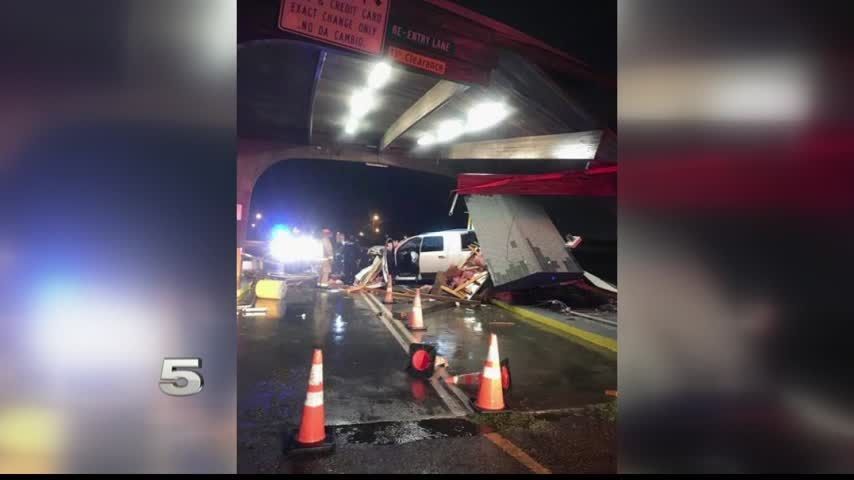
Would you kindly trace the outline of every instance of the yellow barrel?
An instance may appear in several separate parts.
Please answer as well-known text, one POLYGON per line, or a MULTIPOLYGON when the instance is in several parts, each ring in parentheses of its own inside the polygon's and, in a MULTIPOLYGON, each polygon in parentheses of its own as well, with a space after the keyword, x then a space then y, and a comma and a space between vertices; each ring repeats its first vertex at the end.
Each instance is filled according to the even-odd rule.
POLYGON ((280 300, 285 297, 286 289, 285 281, 269 279, 261 279, 256 284, 255 291, 256 297, 263 299, 280 300))

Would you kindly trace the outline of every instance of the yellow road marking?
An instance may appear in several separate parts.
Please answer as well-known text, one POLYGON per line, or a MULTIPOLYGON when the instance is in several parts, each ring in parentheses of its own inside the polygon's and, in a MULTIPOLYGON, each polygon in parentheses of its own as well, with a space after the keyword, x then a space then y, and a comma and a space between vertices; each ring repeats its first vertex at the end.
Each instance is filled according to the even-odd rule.
POLYGON ((508 454, 528 468, 528 469, 537 474, 551 474, 552 472, 547 468, 543 466, 514 444, 497 433, 490 433, 483 435, 489 440, 508 454))
POLYGON ((612 352, 617 352, 617 344, 616 340, 609 338, 571 326, 547 316, 543 315, 496 300, 492 300, 492 303, 517 315, 524 320, 539 323, 551 328, 579 338, 587 342, 612 352))

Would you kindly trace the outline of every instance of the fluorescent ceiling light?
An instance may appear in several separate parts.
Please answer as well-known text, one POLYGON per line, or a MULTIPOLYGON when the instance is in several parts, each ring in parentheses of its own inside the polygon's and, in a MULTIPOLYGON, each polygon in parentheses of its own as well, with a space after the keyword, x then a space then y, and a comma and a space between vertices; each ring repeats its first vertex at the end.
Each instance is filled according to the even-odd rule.
POLYGON ((345 127, 345 132, 347 135, 351 135, 355 134, 358 129, 359 124, 358 123, 358 118, 351 117, 347 121, 345 127))
POLYGON ((464 126, 462 121, 454 119, 442 121, 438 126, 436 136, 436 141, 441 142, 448 142, 460 136, 464 131, 464 126))
POLYGON ((470 132, 479 131, 493 126, 502 121, 509 113, 506 106, 500 102, 490 101, 477 104, 469 110, 465 129, 470 132))
POLYGON ((417 141, 418 145, 423 146, 427 146, 433 144, 436 140, 434 135, 430 133, 426 133, 419 137, 417 141))
POLYGON ((350 102, 351 116, 357 118, 361 117, 373 109, 376 103, 376 99, 372 91, 368 89, 361 89, 354 92, 351 97, 350 102))
POLYGON ((368 87, 372 89, 378 89, 383 87, 387 83, 390 78, 392 69, 388 62, 379 62, 374 66, 369 74, 367 82, 368 87))

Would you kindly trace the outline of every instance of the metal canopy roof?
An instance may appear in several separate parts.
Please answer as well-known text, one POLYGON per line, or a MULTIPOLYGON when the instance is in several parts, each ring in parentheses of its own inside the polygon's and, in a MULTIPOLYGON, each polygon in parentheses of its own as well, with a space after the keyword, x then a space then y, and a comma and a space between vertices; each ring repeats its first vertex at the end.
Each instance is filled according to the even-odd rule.
MULTIPOLYGON (((443 173, 471 171, 490 172, 522 171, 531 172, 583 168, 587 159, 557 159, 550 156, 560 141, 581 141, 596 146, 603 130, 607 131, 612 119, 602 113, 602 89, 591 88, 591 78, 570 78, 564 75, 558 80, 527 59, 521 50, 517 53, 506 47, 496 48, 497 61, 484 84, 460 84, 394 62, 391 80, 377 92, 378 106, 364 117, 356 134, 348 135, 344 132, 351 94, 365 84, 368 74, 379 58, 351 52, 309 40, 264 31, 257 35, 243 35, 244 41, 238 46, 238 134, 240 139, 292 146, 316 146, 337 151, 342 158, 351 150, 361 159, 365 153, 376 153, 377 163, 404 165, 408 157, 423 167, 425 159, 443 173), (464 119, 471 106, 485 100, 503 101, 512 113, 500 123, 484 131, 464 135, 446 144, 420 148, 416 141, 424 132, 434 130, 440 121, 452 118, 464 119), (394 156, 396 161, 385 161, 385 156, 394 156)), ((599 149, 599 160, 614 161, 613 135, 606 135, 599 149)), ((545 58, 560 56, 546 52, 545 58)))

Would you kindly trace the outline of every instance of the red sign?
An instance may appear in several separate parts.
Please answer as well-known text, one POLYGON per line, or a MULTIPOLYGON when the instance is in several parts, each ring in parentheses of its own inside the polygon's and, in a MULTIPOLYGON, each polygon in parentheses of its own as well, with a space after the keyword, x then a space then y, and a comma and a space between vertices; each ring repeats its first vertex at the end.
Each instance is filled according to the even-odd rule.
POLYGON ((282 0, 279 21, 280 29, 352 50, 375 55, 381 55, 388 17, 389 0, 282 0))
MULTIPOLYGON (((498 64, 497 34, 487 27, 464 17, 440 4, 449 4, 448 0, 411 1, 396 1, 391 9, 386 33, 385 46, 387 53, 394 47, 431 60, 432 63, 420 62, 431 67, 442 65, 443 73, 438 73, 438 69, 432 68, 424 69, 432 74, 453 81, 474 84, 489 85, 490 73, 498 64)), ((418 57, 407 57, 412 61, 418 57)), ((421 69, 423 65, 413 65, 421 69)), ((409 64, 404 59, 399 61, 409 64)))
POLYGON ((390 47, 388 51, 392 59, 398 62, 439 75, 444 75, 446 71, 446 63, 442 61, 438 60, 395 47, 390 47))

